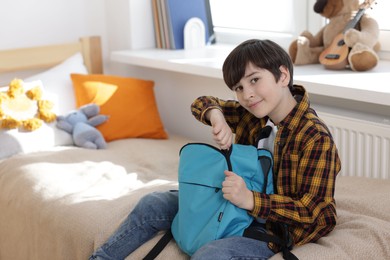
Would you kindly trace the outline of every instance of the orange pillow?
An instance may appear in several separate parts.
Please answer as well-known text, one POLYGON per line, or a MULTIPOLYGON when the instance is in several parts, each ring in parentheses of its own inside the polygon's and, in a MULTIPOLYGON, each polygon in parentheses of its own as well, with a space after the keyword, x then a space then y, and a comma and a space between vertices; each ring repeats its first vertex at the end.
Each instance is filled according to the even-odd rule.
POLYGON ((94 103, 100 106, 100 113, 109 116, 109 120, 104 124, 97 126, 107 141, 125 138, 142 138, 167 139, 168 136, 164 129, 158 110, 154 94, 154 82, 152 81, 108 75, 96 74, 89 75, 81 74, 71 74, 76 100, 77 107, 90 103, 94 103))

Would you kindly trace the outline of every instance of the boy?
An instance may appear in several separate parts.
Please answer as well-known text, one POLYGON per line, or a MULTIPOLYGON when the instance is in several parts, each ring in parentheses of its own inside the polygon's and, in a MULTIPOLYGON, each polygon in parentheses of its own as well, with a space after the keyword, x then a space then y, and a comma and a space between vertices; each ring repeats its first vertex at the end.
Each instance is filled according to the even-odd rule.
MULTIPOLYGON (((226 101, 211 97, 199 97, 192 105, 192 113, 200 121, 206 124, 211 124, 214 139, 222 149, 229 149, 234 132, 236 143, 249 144, 268 149, 273 153, 276 195, 268 195, 248 190, 241 178, 232 172, 225 171, 226 178, 223 184, 224 197, 237 206, 247 210, 252 216, 267 219, 266 232, 276 232, 277 223, 287 224, 293 243, 299 245, 315 241, 332 231, 336 223, 336 213, 334 197, 335 178, 340 169, 340 162, 335 144, 327 127, 310 107, 307 93, 302 86, 293 85, 293 66, 287 53, 274 42, 266 40, 248 40, 237 47, 230 53, 223 65, 223 75, 226 85, 235 92, 238 101, 226 101), (271 130, 269 137, 259 141, 260 132, 268 126, 271 130)), ((219 256, 232 245, 238 246, 239 241, 234 241, 230 245, 223 241, 215 241, 197 251, 195 255, 201 259, 213 251, 219 256), (217 253, 213 248, 219 248, 217 253)), ((277 251, 276 245, 271 245, 273 250, 277 251)))
MULTIPOLYGON (((256 218, 268 219, 266 225, 258 223, 253 225, 259 232, 277 233, 278 222, 287 227, 292 244, 300 245, 315 241, 332 231, 336 223, 336 214, 334 196, 335 178, 340 169, 340 162, 335 144, 328 129, 309 106, 308 95, 302 86, 293 85, 293 66, 289 56, 280 46, 270 40, 248 40, 237 46, 226 59, 223 66, 223 75, 225 82, 236 94, 238 101, 226 101, 211 97, 201 97, 195 100, 191 107, 193 115, 201 122, 211 125, 214 139, 221 149, 230 149, 234 132, 236 143, 249 144, 268 149, 273 153, 276 194, 268 195, 248 190, 242 178, 232 172, 226 171, 222 189, 225 199, 243 209, 256 218)), ((91 259, 123 259, 159 231, 169 229, 172 221, 177 212, 178 202, 177 192, 151 193, 142 199, 124 222, 102 247, 95 252, 91 259)), ((191 259, 236 259, 240 258, 261 259, 268 259, 280 250, 276 245, 245 237, 231 237, 210 242, 201 248, 193 255, 191 259)))

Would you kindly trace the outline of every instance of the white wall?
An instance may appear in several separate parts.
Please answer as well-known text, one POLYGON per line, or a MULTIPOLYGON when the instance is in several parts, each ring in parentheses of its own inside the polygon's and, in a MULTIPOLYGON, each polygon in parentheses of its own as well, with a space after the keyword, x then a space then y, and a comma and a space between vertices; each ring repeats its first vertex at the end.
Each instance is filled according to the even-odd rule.
MULTIPOLYGON (((0 5, 0 50, 64 43, 77 41, 81 36, 96 35, 102 36, 103 42, 103 53, 105 60, 108 60, 109 52, 106 39, 107 31, 105 6, 106 0, 1 0, 0 5)), ((8 84, 9 80, 15 77, 24 78, 39 71, 33 71, 31 72, 6 73, 0 74, 0 85, 8 84)))
POLYGON ((36 46, 36 45, 60 43, 77 40, 81 36, 95 34, 104 36, 106 34, 105 15, 105 0, 6 0, 1 0, 0 17, 0 49, 36 46))

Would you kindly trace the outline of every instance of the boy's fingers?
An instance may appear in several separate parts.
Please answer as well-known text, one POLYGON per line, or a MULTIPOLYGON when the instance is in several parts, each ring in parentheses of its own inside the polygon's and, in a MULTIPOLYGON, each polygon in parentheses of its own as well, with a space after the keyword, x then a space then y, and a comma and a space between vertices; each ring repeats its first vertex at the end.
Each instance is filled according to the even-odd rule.
POLYGON ((235 175, 233 172, 226 170, 225 169, 224 173, 227 177, 235 175))

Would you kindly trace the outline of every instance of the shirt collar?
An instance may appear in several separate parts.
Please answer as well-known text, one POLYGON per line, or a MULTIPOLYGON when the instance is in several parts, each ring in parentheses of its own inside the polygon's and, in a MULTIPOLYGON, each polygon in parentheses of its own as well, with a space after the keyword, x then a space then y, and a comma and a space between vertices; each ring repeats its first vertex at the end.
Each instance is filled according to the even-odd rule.
POLYGON ((277 125, 280 127, 286 127, 291 130, 296 128, 299 124, 301 118, 305 113, 309 107, 310 105, 308 95, 304 87, 299 85, 294 85, 293 95, 297 102, 296 106, 295 106, 289 114, 277 125))

